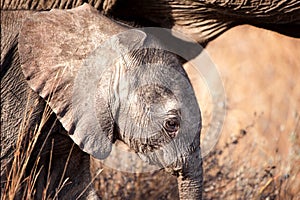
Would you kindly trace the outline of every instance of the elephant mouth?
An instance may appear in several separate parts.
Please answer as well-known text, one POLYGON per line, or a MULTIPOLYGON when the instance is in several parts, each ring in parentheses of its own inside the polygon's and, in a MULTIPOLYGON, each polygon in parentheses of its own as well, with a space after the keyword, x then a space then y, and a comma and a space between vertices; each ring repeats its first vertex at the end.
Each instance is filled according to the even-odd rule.
POLYGON ((187 159, 195 152, 200 148, 200 144, 198 146, 196 141, 193 142, 193 143, 187 146, 183 149, 182 148, 178 146, 176 142, 172 142, 169 146, 160 150, 154 152, 155 154, 155 164, 159 164, 159 166, 164 167, 166 171, 171 173, 172 174, 177 176, 180 171, 182 170, 184 163, 187 163, 187 159))

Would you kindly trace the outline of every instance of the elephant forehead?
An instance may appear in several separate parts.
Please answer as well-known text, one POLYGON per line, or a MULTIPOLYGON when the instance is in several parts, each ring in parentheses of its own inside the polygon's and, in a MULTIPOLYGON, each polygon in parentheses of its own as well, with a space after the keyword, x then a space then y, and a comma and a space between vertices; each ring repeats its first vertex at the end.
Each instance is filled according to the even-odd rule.
POLYGON ((133 112, 144 111, 142 112, 146 113, 152 117, 154 116, 159 117, 163 117, 167 115, 171 110, 179 110, 180 108, 180 103, 177 99, 173 92, 168 88, 161 85, 153 84, 151 85, 146 85, 141 87, 136 90, 133 94, 132 102, 131 103, 133 108, 133 112))
POLYGON ((155 84, 149 84, 141 87, 136 90, 136 94, 139 100, 146 104, 159 103, 163 102, 169 99, 174 98, 174 95, 172 91, 168 88, 161 85, 155 84))

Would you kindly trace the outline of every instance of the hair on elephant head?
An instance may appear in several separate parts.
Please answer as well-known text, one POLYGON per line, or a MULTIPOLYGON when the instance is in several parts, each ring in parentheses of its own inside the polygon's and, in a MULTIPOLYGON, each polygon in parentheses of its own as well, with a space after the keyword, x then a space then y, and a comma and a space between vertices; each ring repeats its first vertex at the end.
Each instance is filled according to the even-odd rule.
POLYGON ((201 195, 202 181, 202 163, 200 153, 200 140, 201 118, 199 107, 193 89, 178 57, 161 44, 157 39, 144 31, 130 29, 104 17, 88 5, 83 6, 69 11, 55 10, 36 14, 25 21, 20 34, 19 45, 20 57, 22 69, 30 87, 40 95, 50 106, 72 139, 82 150, 99 159, 103 159, 109 156, 113 143, 117 140, 121 140, 144 160, 152 164, 168 169, 178 176, 180 193, 180 197, 199 199, 201 195))

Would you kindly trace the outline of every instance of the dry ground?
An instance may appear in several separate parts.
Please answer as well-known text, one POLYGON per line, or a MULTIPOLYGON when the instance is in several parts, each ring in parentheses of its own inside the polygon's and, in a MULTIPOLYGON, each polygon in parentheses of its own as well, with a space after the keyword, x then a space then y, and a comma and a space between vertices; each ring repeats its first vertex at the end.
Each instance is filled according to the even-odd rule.
MULTIPOLYGON (((300 199, 300 52, 300 39, 290 38, 271 31, 260 29, 245 25, 231 29, 208 45, 206 49, 218 69, 224 85, 226 96, 226 117, 218 144, 204 159, 205 180, 204 185, 204 199, 300 199)), ((111 169, 95 161, 92 169, 104 168, 102 174, 96 178, 95 185, 103 199, 174 199, 178 198, 176 179, 163 171, 143 174, 130 174, 111 169)), ((208 89, 191 66, 187 65, 186 67, 195 89, 202 110, 204 126, 202 137, 207 137, 208 127, 213 126, 214 122, 210 121, 212 106, 208 89)))

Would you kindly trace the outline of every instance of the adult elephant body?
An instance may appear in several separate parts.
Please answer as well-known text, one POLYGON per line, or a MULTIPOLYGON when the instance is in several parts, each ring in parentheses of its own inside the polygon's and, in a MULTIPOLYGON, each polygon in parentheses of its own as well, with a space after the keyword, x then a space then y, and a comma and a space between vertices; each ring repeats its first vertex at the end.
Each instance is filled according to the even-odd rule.
MULTIPOLYGON (((243 1, 227 0, 218 0, 214 1, 210 0, 204 0, 184 1, 178 0, 174 1, 166 0, 140 0, 130 0, 126 1, 120 0, 88 0, 87 2, 104 13, 127 21, 132 21, 143 26, 157 26, 176 29, 192 36, 201 43, 206 43, 213 39, 225 31, 234 26, 241 24, 248 24, 273 30, 295 37, 299 37, 300 15, 300 2, 297 0, 283 1, 285 0, 264 0, 260 1, 256 0, 243 1)), ((36 1, 14 0, 12 1, 3 1, 2 8, 6 9, 49 10, 52 8, 69 8, 78 6, 86 1, 73 1, 51 0, 46 2, 44 1, 36 1)))
POLYGON ((96 199, 97 195, 90 186, 91 178, 89 167, 89 154, 101 160, 109 157, 113 144, 117 141, 121 141, 148 163, 166 169, 178 177, 180 199, 200 199, 202 192, 202 162, 200 152, 200 138, 201 120, 200 111, 191 85, 178 57, 164 48, 156 38, 140 30, 131 30, 99 14, 98 11, 87 4, 78 8, 66 11, 56 10, 34 14, 30 13, 16 13, 11 17, 11 12, 2 15, 17 22, 0 21, 4 28, 1 65, 1 154, 1 179, 5 180, 1 186, 3 194, 7 194, 9 198, 35 198, 39 199, 47 197, 65 199, 73 199, 77 198, 96 199), (28 16, 20 30, 19 22, 26 14, 28 16), (18 156, 21 152, 25 153, 25 163, 18 156), (19 32, 10 31, 12 27, 19 28, 19 32), (21 162, 25 167, 17 165, 21 162), (18 171, 18 167, 25 170, 18 171))

